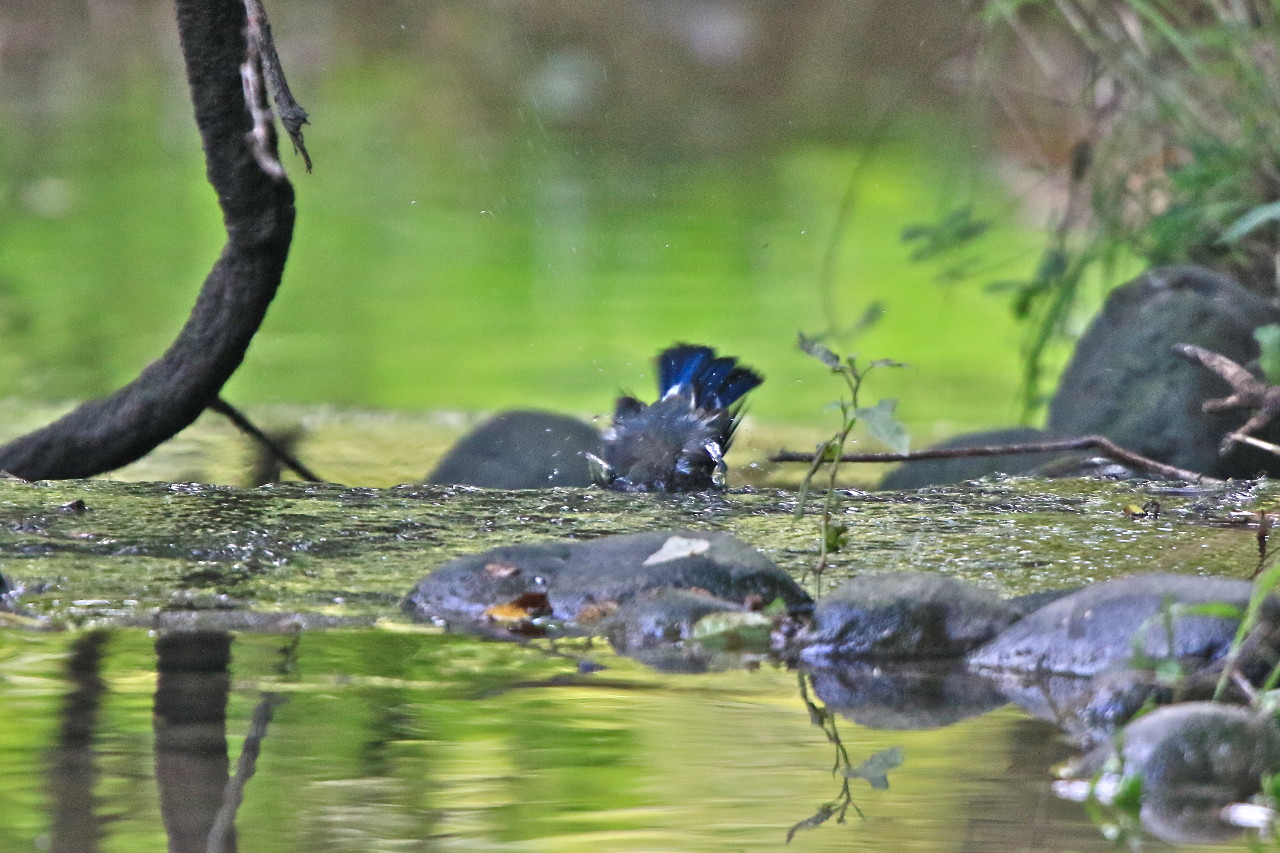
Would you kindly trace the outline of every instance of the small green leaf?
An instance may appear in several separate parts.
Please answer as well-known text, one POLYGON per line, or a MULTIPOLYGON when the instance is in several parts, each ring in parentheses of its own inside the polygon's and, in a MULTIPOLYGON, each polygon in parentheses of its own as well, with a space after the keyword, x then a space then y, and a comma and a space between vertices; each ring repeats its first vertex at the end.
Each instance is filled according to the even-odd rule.
POLYGON ((786 835, 786 843, 790 843, 796 832, 802 829, 808 829, 820 826, 832 817, 835 812, 835 805, 831 803, 823 805, 813 816, 792 826, 786 835))
POLYGON ((844 522, 838 521, 831 521, 824 527, 824 539, 826 550, 830 553, 836 553, 841 550, 847 540, 848 526, 844 522))
POLYGON ((909 448, 909 437, 905 429, 895 416, 896 399, 883 399, 874 406, 856 409, 856 414, 872 436, 896 453, 906 453, 909 448))
POLYGON ((770 617, 781 617, 786 615, 789 609, 787 604, 783 598, 777 597, 758 612, 770 617))
POLYGON ((1269 385, 1280 385, 1280 325, 1270 324, 1256 328, 1253 333, 1260 347, 1259 363, 1265 380, 1269 385))
POLYGON ((1136 814, 1141 809, 1141 804, 1143 785, 1143 778, 1140 773, 1124 774, 1115 792, 1112 804, 1115 808, 1136 814))
POLYGON ((768 652, 771 634, 774 618, 761 612, 744 611, 721 611, 706 615, 697 621, 690 632, 690 638, 708 647, 733 651, 751 651, 768 652))
POLYGON ((820 361, 831 370, 838 370, 842 366, 839 358, 834 352, 814 338, 810 338, 802 333, 798 333, 798 346, 804 352, 820 361))
POLYGON ((861 778, 867 780, 873 789, 881 790, 888 789, 889 784, 887 775, 889 771, 897 768, 903 764, 904 752, 902 746, 896 746, 881 751, 874 754, 857 767, 845 770, 844 775, 848 778, 861 778))
POLYGON ((1211 602, 1195 604, 1176 602, 1170 606, 1170 611, 1174 616, 1195 615, 1220 618, 1235 621, 1242 619, 1244 615, 1243 608, 1223 602, 1211 602))

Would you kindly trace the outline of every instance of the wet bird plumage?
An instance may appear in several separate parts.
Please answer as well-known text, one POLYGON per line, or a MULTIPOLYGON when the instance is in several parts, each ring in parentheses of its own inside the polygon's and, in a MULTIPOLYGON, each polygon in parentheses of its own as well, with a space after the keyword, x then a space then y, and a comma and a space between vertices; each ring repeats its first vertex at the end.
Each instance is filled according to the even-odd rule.
POLYGON ((699 491, 724 487, 724 455, 732 441, 741 410, 741 397, 764 381, 756 372, 738 364, 736 358, 716 355, 711 347, 680 343, 660 353, 657 359, 660 398, 650 406, 629 395, 618 399, 612 425, 604 434, 601 456, 590 458, 597 484, 621 491, 699 491))

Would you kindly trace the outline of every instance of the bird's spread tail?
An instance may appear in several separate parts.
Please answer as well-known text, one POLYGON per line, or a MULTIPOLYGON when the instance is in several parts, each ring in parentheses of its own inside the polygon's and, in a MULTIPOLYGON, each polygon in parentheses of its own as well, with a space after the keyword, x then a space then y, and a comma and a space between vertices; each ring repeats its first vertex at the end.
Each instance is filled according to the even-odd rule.
POLYGON ((763 381, 762 377, 751 369, 738 365, 736 358, 728 356, 716 357, 714 349, 706 346, 686 344, 678 344, 658 354, 659 391, 663 398, 686 387, 692 390, 696 405, 700 408, 726 409, 763 381))

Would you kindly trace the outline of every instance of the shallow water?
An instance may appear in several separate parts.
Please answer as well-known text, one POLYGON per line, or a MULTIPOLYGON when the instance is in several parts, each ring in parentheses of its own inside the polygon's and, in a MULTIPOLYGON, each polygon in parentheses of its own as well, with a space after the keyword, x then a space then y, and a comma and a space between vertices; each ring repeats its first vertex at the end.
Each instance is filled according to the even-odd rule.
MULTIPOLYGON (((224 800, 243 850, 778 850, 789 832, 839 795, 834 748, 810 719, 795 674, 764 660, 743 669, 688 675, 655 672, 584 639, 519 645, 450 634, 408 622, 396 605, 418 577, 451 555, 511 541, 557 536, 586 537, 665 526, 734 530, 799 577, 812 557, 816 521, 794 519, 792 493, 769 491, 671 497, 558 491, 518 494, 420 487, 374 489, 288 484, 258 489, 103 481, 0 485, 0 570, 25 588, 0 635, 0 792, 0 850, 202 850, 224 800)), ((1164 570, 1246 576, 1254 566, 1256 542, 1230 515, 1274 504, 1279 493, 1271 483, 1173 490, 1157 485, 1009 480, 914 493, 841 496, 852 536, 828 577, 912 567, 949 573, 1007 593, 1083 583, 1132 572, 1164 570), (1163 503, 1159 519, 1130 519, 1122 509, 1154 497, 1163 503)), ((1072 753, 1053 727, 1008 707, 925 731, 877 730, 838 717, 837 730, 852 765, 899 746, 904 758, 882 791, 854 778, 850 791, 862 814, 796 831, 796 850, 1111 850, 1082 807, 1050 796, 1051 767, 1072 753)))
MULTIPOLYGON (((271 722, 256 731, 258 758, 234 821, 240 849, 257 851, 488 850, 781 850, 788 830, 839 792, 830 771, 834 753, 798 698, 795 674, 776 669, 683 677, 656 674, 600 650, 564 654, 445 635, 393 631, 308 633, 300 637, 241 635, 229 641, 230 673, 158 673, 155 637, 136 630, 4 637, 0 708, 8 724, 0 742, 0 787, 7 805, 0 823, 0 849, 107 850, 204 850, 205 827, 215 823, 229 774, 241 767, 254 714, 272 708, 271 722), (599 672, 579 675, 579 654, 606 666, 599 672)), ((875 731, 841 721, 840 734, 854 761, 890 747, 902 746, 905 760, 880 791, 857 779, 852 795, 864 816, 799 831, 791 846, 799 850, 941 850, 1110 849, 1079 807, 1049 795, 1049 766, 1069 754, 1049 727, 1008 708, 932 732, 875 731)), ((226 650, 226 634, 170 637, 161 658, 171 667, 189 645, 215 657, 226 650)))

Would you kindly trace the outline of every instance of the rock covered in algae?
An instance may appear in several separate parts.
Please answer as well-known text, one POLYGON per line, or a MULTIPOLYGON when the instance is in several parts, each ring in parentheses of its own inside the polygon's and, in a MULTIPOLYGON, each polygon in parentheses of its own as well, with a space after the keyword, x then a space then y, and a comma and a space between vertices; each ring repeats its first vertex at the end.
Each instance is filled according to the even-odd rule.
POLYGON ((835 656, 868 659, 905 659, 956 658, 990 640, 1019 617, 1019 611, 992 593, 940 575, 915 571, 855 577, 820 599, 815 607, 811 624, 794 638, 792 644, 807 661, 835 656))
POLYGON ((727 533, 670 529, 582 541, 553 541, 505 546, 453 559, 424 577, 404 601, 404 607, 414 618, 485 629, 498 625, 527 626, 540 620, 590 627, 615 613, 620 605, 643 591, 662 589, 696 590, 740 606, 754 606, 780 599, 789 607, 808 604, 809 598, 793 579, 760 552, 727 533))

